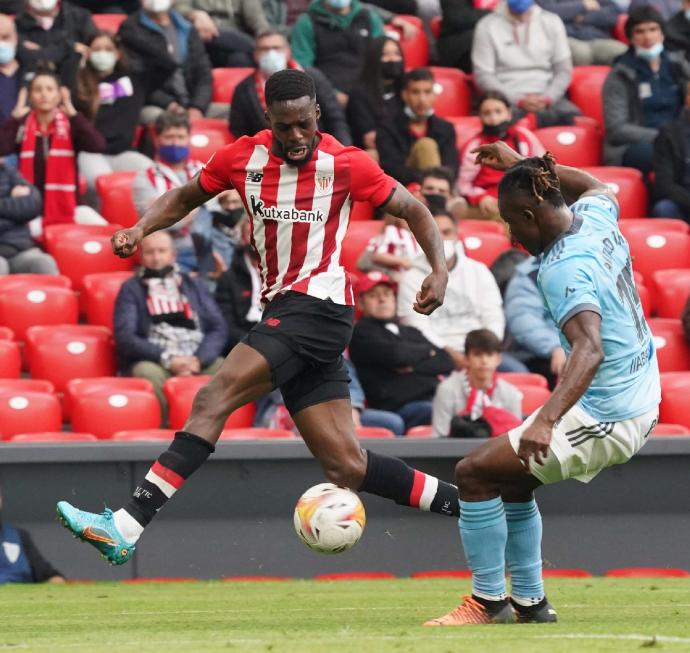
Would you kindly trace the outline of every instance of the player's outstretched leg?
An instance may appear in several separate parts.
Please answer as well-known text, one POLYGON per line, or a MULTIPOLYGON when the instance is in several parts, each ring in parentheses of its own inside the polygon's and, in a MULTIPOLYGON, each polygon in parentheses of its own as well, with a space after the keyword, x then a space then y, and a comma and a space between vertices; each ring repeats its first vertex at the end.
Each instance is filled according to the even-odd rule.
POLYGON ((356 437, 352 420, 352 407, 349 399, 341 398, 316 404, 294 413, 293 418, 305 442, 315 457, 321 464, 328 480, 337 485, 375 494, 392 500, 399 504, 450 516, 458 516, 458 494, 456 486, 412 468, 403 461, 397 458, 363 450, 356 437))
POLYGON ((510 554, 509 562, 518 572, 517 588, 522 590, 529 596, 520 598, 532 600, 538 605, 545 596, 532 596, 534 586, 541 587, 540 550, 541 541, 540 522, 538 533, 535 512, 513 509, 510 503, 522 503, 523 498, 529 499, 540 482, 526 472, 506 436, 489 441, 459 462, 456 468, 456 480, 460 489, 460 532, 466 558, 473 575, 471 596, 467 596, 459 607, 442 617, 429 621, 424 625, 437 626, 454 626, 513 622, 518 619, 506 592, 505 569, 506 554, 510 554), (534 579, 535 554, 539 561, 539 580, 534 579), (506 510, 502 495, 511 499, 506 510), (512 525, 506 520, 507 513, 511 515, 512 525), (525 538, 517 534, 525 531, 525 538))
POLYGON ((203 464, 214 449, 228 415, 236 409, 271 391, 273 386, 270 367, 263 356, 247 345, 239 344, 232 350, 220 369, 209 382, 197 394, 194 400, 191 415, 182 431, 176 433, 173 441, 152 466, 138 486, 128 504, 116 512, 107 509, 100 514, 81 511, 62 500, 57 507, 59 520, 77 537, 95 546, 111 564, 122 564, 130 558, 144 529, 162 507, 194 472, 203 464))

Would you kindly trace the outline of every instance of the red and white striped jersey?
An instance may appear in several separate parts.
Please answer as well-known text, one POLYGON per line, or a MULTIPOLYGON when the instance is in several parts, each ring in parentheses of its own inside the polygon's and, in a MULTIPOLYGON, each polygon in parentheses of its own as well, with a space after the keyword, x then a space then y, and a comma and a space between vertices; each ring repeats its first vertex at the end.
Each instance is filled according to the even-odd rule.
POLYGON ((385 227, 383 232, 369 240, 367 247, 367 251, 374 253, 384 253, 411 259, 421 254, 423 251, 410 231, 392 224, 390 224, 385 227))
POLYGON ((354 200, 369 202, 380 207, 390 199, 397 184, 364 152, 356 148, 344 146, 328 134, 320 134, 321 139, 309 162, 300 167, 291 166, 271 152, 272 133, 269 129, 252 136, 246 136, 216 152, 202 170, 199 179, 200 186, 210 195, 232 188, 238 189, 250 219, 252 244, 258 255, 263 286, 262 301, 269 301, 278 293, 292 290, 341 304, 352 305, 354 301, 349 275, 340 263, 342 245, 348 225, 351 205, 354 200))

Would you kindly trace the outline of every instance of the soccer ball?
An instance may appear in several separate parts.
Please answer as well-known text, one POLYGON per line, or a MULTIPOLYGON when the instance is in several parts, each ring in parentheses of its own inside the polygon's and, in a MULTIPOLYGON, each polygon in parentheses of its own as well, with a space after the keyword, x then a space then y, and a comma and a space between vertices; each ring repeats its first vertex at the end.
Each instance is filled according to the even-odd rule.
POLYGON ((336 554, 351 548, 358 542, 362 535, 366 519, 364 506, 356 493, 329 483, 322 483, 308 489, 298 500, 294 513, 294 527, 299 538, 308 546, 315 551, 326 554, 336 554))

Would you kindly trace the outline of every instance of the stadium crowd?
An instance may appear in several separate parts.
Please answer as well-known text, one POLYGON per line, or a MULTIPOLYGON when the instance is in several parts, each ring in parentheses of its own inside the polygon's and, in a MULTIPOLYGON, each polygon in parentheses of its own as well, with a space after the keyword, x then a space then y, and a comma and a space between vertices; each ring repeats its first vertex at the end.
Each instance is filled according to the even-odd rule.
MULTIPOLYGON (((167 232, 146 239, 136 261, 113 258, 108 242, 117 225, 130 227, 162 193, 193 178, 216 148, 265 128, 265 80, 283 68, 301 68, 314 78, 321 112, 320 129, 367 152, 429 207, 443 236, 450 275, 445 305, 428 317, 412 312, 414 296, 429 267, 406 224, 364 203, 355 203, 341 261, 354 276, 358 317, 350 350, 354 418, 363 436, 377 432, 439 437, 485 437, 502 433, 543 402, 564 367, 565 355, 535 283, 539 261, 512 248, 498 209, 497 190, 502 173, 474 162, 473 148, 501 139, 527 156, 552 151, 561 162, 591 169, 619 193, 623 232, 630 241, 642 304, 658 344, 662 372, 690 372, 690 221, 690 0, 515 0, 480 2, 469 0, 219 0, 0 0, 0 239, 0 330, 0 378, 0 411, 10 416, 17 391, 37 403, 44 418, 31 424, 2 417, 0 440, 30 439, 30 431, 61 431, 63 420, 73 431, 104 437, 133 428, 180 428, 190 404, 182 388, 192 392, 261 316, 261 279, 244 208, 234 190, 217 196, 167 232), (132 417, 109 428, 99 411, 130 405, 132 417), (18 343, 24 343, 24 364, 31 378, 23 378, 18 343), (91 376, 93 391, 104 403, 86 401, 91 376), (44 396, 64 393, 63 406, 44 396)), ((273 395, 228 420, 228 427, 293 427, 279 398, 273 395)))

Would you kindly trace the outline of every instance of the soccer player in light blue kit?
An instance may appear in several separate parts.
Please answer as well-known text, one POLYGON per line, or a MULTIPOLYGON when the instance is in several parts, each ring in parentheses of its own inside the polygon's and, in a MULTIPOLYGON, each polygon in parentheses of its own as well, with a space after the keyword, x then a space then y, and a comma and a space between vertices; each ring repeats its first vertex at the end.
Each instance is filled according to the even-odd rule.
POLYGON ((549 152, 543 157, 524 158, 501 141, 477 148, 477 162, 507 171, 499 186, 499 208, 515 239, 534 255, 542 255, 537 282, 551 316, 558 327, 567 358, 559 383, 548 401, 517 428, 484 444, 458 463, 455 473, 460 496, 460 532, 465 554, 474 579, 472 593, 451 613, 425 623, 431 626, 501 623, 544 623, 557 621, 556 613, 544 594, 541 554, 542 523, 533 492, 538 486, 572 478, 587 483, 606 467, 627 462, 645 443, 659 418, 660 382, 655 350, 633 278, 629 248, 617 225, 619 207, 614 195, 603 182, 578 169, 557 165, 549 152), (511 575, 511 594, 506 593, 506 563, 511 575))

